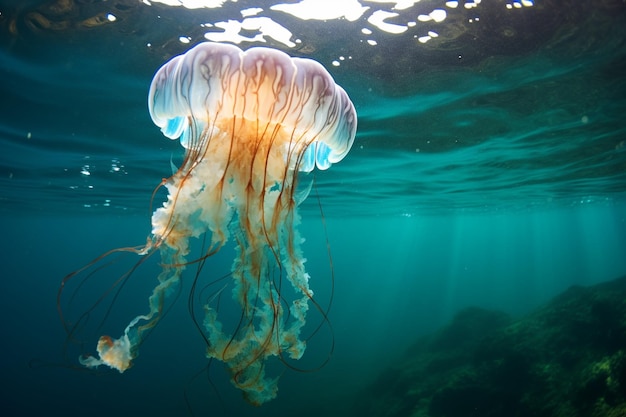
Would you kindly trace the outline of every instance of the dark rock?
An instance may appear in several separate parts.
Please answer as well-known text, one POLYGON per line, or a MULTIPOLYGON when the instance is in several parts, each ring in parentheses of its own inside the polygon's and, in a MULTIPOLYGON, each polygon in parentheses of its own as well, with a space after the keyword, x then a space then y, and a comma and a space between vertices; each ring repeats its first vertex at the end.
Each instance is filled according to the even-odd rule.
POLYGON ((409 349, 403 361, 385 372, 367 390, 366 401, 361 401, 357 410, 361 415, 383 416, 456 417, 555 417, 626 417, 626 276, 617 280, 586 288, 574 285, 547 305, 524 317, 514 320, 503 313, 471 308, 458 313, 451 323, 435 334, 421 339, 409 349))

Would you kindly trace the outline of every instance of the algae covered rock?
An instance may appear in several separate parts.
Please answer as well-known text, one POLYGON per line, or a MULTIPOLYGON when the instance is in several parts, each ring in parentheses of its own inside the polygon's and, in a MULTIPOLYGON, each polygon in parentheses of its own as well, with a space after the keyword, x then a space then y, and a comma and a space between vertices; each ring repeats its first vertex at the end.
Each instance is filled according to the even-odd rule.
POLYGON ((458 313, 451 323, 436 333, 418 340, 407 352, 403 360, 384 372, 365 390, 356 409, 361 415, 431 417, 523 417, 609 417, 626 416, 626 276, 617 280, 590 287, 573 286, 543 307, 524 317, 513 319, 503 313, 476 308, 467 309, 458 313))

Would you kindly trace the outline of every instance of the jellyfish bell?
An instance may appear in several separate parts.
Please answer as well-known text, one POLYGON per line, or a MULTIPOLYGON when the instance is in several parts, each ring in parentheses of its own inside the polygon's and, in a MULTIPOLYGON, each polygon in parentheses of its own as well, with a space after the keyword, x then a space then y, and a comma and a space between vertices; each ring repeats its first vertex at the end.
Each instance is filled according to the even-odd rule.
MULTIPOLYGON (((211 43, 203 43, 164 65, 155 76, 150 89, 148 105, 153 120, 168 138, 179 139, 187 151, 185 164, 179 172, 184 188, 175 179, 167 184, 171 200, 181 198, 189 201, 188 195, 200 189, 207 191, 194 196, 194 206, 187 210, 178 209, 178 215, 200 212, 205 222, 201 225, 200 232, 208 225, 215 239, 222 240, 232 211, 265 214, 266 232, 270 232, 286 211, 273 209, 276 204, 292 204, 293 188, 297 171, 310 172, 315 166, 324 170, 345 156, 352 145, 356 127, 355 111, 345 91, 336 85, 324 68, 315 61, 290 57, 282 52, 267 48, 253 48, 244 52, 235 46, 211 43), (252 211, 251 203, 263 205, 252 211), (247 207, 236 207, 243 202, 247 207), (231 202, 224 205, 224 198, 231 202)), ((168 235, 166 242, 172 243, 178 234, 169 221, 172 209, 167 205, 153 216, 153 234, 162 237, 168 235)))
POLYGON ((300 359, 306 347, 301 334, 310 302, 316 306, 300 246, 298 205, 307 195, 298 190, 299 176, 316 168, 324 170, 345 157, 353 144, 357 122, 355 109, 346 93, 320 64, 310 59, 292 58, 280 51, 260 47, 243 51, 235 46, 215 43, 201 43, 182 55, 173 58, 157 71, 151 84, 148 101, 150 116, 167 138, 179 139, 186 152, 179 170, 163 183, 168 193, 167 200, 152 214, 152 232, 145 246, 134 251, 148 257, 157 250, 161 257, 162 270, 149 300, 150 311, 133 319, 118 340, 103 335, 97 345, 98 357, 84 357, 80 362, 89 367, 106 365, 122 372, 132 365, 145 332, 152 328, 162 315, 164 300, 179 286, 183 271, 195 261, 189 259, 191 238, 208 236, 209 243, 200 261, 216 253, 230 241, 235 244, 235 257, 231 268, 232 298, 241 310, 239 322, 232 331, 226 330, 215 306, 209 300, 204 307, 203 333, 207 344, 207 357, 226 363, 232 382, 252 404, 261 404, 274 398, 277 392, 277 379, 265 376, 265 361, 272 356, 300 359), (283 276, 290 285, 288 301, 283 276))

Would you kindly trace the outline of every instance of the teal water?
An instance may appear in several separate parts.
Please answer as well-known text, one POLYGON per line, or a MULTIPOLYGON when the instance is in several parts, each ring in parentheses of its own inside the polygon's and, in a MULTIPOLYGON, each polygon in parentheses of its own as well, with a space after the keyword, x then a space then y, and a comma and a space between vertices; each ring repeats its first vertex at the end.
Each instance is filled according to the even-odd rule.
MULTIPOLYGON (((626 124, 622 118, 626 107, 626 16, 623 4, 607 2, 567 6, 540 1, 511 20, 501 19, 495 3, 474 8, 484 22, 471 27, 456 8, 437 29, 447 43, 421 45, 413 39, 420 26, 396 36, 376 32, 378 46, 365 45, 361 30, 371 9, 360 20, 298 21, 281 19, 304 43, 294 50, 269 42, 293 55, 313 57, 322 63, 351 96, 360 118, 355 145, 347 158, 327 171, 315 173, 315 191, 302 205, 304 249, 313 290, 323 304, 330 301, 331 278, 326 239, 331 247, 334 287, 330 317, 334 336, 326 329, 310 342, 300 366, 313 369, 333 353, 328 364, 314 372, 301 373, 277 366, 280 377, 278 398, 258 409, 247 405, 230 385, 220 364, 203 373, 205 345, 186 312, 188 280, 167 316, 147 339, 133 368, 121 375, 114 371, 87 372, 78 366, 78 353, 93 350, 99 327, 81 347, 68 343, 56 309, 57 290, 64 276, 110 248, 142 244, 150 230, 150 199, 154 188, 183 157, 179 143, 164 138, 148 116, 146 98, 152 75, 166 60, 190 47, 177 39, 186 34, 197 44, 199 22, 240 17, 241 5, 227 1, 222 9, 190 10, 132 2, 70 2, 74 9, 52 8, 66 3, 0 1, 0 206, 3 237, 1 244, 2 371, 9 388, 0 392, 3 415, 273 415, 352 415, 361 390, 419 336, 435 330, 467 305, 498 309, 517 315, 527 312, 574 284, 587 285, 626 275, 626 124), (80 24, 86 17, 113 11, 119 20, 89 28, 80 24), (154 25, 154 14, 162 16, 163 26, 154 25), (331 62, 344 55, 339 67, 331 62)), ((144 310, 159 267, 151 264, 129 283, 105 326, 116 335, 130 318, 144 310)), ((362 2, 415 20, 425 7, 444 7, 442 3, 422 1, 407 9, 362 2)), ((210 274, 226 273, 232 259, 228 252, 210 260, 210 274)), ((256 2, 278 21, 280 14, 268 10, 269 2, 256 2)), ((82 300, 73 301, 79 311, 82 300)))

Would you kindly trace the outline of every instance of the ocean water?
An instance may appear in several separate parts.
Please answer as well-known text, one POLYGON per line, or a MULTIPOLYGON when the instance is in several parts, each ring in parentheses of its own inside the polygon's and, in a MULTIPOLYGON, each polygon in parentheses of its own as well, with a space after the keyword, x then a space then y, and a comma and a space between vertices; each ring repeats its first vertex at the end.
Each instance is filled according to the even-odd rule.
MULTIPOLYGON (((522 316, 572 285, 589 285, 626 275, 626 19, 624 2, 467 2, 456 5, 432 1, 411 2, 335 1, 334 15, 304 19, 280 1, 205 2, 205 7, 191 8, 191 2, 91 1, 0 1, 0 223, 2 227, 0 297, 2 324, 1 367, 6 387, 0 391, 0 411, 7 416, 141 415, 282 416, 353 416, 363 390, 420 336, 439 329, 464 307, 478 306, 522 316), (314 192, 301 204, 303 249, 314 295, 324 307, 332 302, 328 325, 312 310, 308 334, 322 321, 322 330, 309 341, 305 355, 296 365, 311 372, 298 372, 274 362, 269 369, 280 377, 278 398, 258 408, 248 405, 230 383, 228 374, 218 362, 207 368, 206 346, 186 309, 191 280, 184 278, 180 294, 168 304, 168 313, 145 341, 132 368, 123 374, 108 369, 87 370, 77 362, 80 353, 93 352, 100 333, 119 335, 130 318, 143 313, 160 268, 156 263, 143 266, 127 283, 103 325, 93 319, 86 333, 69 339, 57 312, 57 293, 63 277, 110 249, 144 244, 150 230, 151 210, 165 199, 159 192, 151 204, 154 188, 182 161, 181 144, 164 138, 147 113, 147 93, 153 74, 170 58, 223 31, 227 21, 239 22, 239 35, 256 41, 242 41, 239 47, 269 46, 321 62, 350 96, 358 113, 357 137, 349 156, 328 170, 313 172, 314 192), (268 35, 267 20, 243 21, 254 5, 262 10, 251 16, 267 18, 290 31, 288 38, 268 35), (435 10, 446 10, 446 18, 437 22, 435 10)), ((88 309, 117 277, 105 268, 93 286, 71 299, 71 312, 88 309)), ((209 259, 204 271, 210 280, 227 273, 233 258, 232 247, 209 259)))

